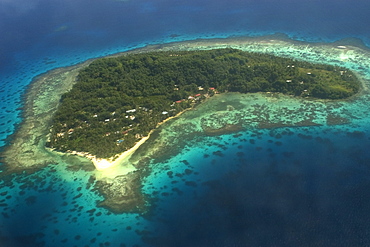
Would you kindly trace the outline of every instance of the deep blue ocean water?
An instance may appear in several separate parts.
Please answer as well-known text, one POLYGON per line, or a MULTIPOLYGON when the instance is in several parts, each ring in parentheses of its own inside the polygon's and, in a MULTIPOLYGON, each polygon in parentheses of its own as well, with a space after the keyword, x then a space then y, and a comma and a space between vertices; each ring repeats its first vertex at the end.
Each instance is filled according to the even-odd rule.
MULTIPOLYGON (((164 163, 152 164, 154 172, 145 179, 143 191, 156 197, 151 214, 144 217, 134 214, 113 215, 103 208, 95 208, 95 201, 102 198, 86 187, 88 177, 81 172, 63 174, 56 164, 30 176, 19 175, 0 182, 0 247, 35 246, 270 246, 370 246, 370 221, 368 214, 370 209, 369 174, 370 162, 368 125, 342 126, 331 129, 314 127, 308 128, 280 129, 280 135, 264 130, 259 135, 246 131, 240 136, 227 135, 206 138, 200 142, 191 143, 183 151, 164 163), (349 135, 353 129, 361 130, 362 135, 349 135), (168 167, 175 175, 170 177, 164 167, 168 167)), ((370 46, 370 2, 363 0, 354 1, 344 0, 297 1, 251 0, 192 0, 188 1, 144 0, 110 1, 96 0, 53 1, 47 0, 0 0, 0 144, 3 148, 21 120, 22 96, 34 77, 54 68, 71 65, 93 58, 154 44, 186 40, 235 36, 256 36, 281 32, 296 40, 319 42, 329 42, 348 37, 358 37, 370 46)))

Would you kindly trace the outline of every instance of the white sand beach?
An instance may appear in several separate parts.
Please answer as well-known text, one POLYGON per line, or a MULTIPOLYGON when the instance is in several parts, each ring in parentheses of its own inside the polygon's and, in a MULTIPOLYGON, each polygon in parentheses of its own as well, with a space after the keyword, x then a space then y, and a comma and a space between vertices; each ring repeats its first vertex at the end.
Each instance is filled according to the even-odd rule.
MULTIPOLYGON (((109 158, 107 159, 97 158, 87 153, 79 152, 71 152, 74 154, 82 156, 87 158, 91 160, 98 171, 101 171, 113 168, 120 164, 125 166, 129 166, 130 165, 129 160, 132 154, 143 144, 149 139, 154 130, 152 130, 149 134, 138 141, 133 147, 126 151, 114 157, 109 158)), ((157 124, 157 128, 166 122, 179 116, 183 113, 189 109, 185 110, 180 112, 174 116, 168 118, 157 124)), ((130 171, 134 170, 135 169, 130 169, 130 171)))
MULTIPOLYGON (((53 154, 45 150, 45 143, 50 126, 43 124, 51 121, 51 117, 58 105, 61 95, 70 89, 73 85, 79 70, 89 65, 92 60, 84 63, 69 67, 54 70, 36 78, 29 88, 28 92, 25 96, 24 119, 13 138, 12 143, 2 152, 3 160, 9 170, 18 171, 22 171, 25 169, 31 170, 46 166, 47 164, 58 163, 58 158, 53 154), (31 160, 37 160, 37 162, 28 162, 31 160)), ((275 36, 265 36, 256 38, 246 37, 223 39, 197 40, 191 41, 171 43, 159 46, 153 45, 142 48, 138 50, 112 55, 117 56, 127 53, 145 52, 154 50, 159 51, 193 50, 223 48, 232 48, 244 50, 252 52, 260 52, 273 54, 278 56, 295 57, 302 57, 307 61, 315 62, 316 61, 327 62, 332 64, 345 65, 351 69, 356 69, 360 66, 364 68, 368 67, 368 52, 362 48, 351 45, 346 42, 339 41, 332 43, 308 43, 291 40, 285 37, 275 36)), ((131 156, 150 136, 150 134, 138 142, 135 146, 123 153, 116 156, 116 159, 99 159, 85 154, 80 155, 91 159, 98 171, 102 171, 124 163, 128 165, 126 162, 131 156)), ((175 116, 165 120, 161 124, 177 116, 175 116)))

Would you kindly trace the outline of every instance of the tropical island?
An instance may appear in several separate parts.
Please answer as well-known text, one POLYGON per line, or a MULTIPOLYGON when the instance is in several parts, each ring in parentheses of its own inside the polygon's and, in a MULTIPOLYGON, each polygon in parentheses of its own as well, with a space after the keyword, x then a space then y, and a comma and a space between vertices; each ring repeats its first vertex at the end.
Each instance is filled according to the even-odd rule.
MULTIPOLYGON (((341 40, 331 43, 309 43, 292 40, 280 34, 270 36, 201 40, 152 45, 101 58, 88 60, 80 64, 56 69, 36 77, 27 90, 24 99, 23 120, 16 132, 9 140, 9 144, 0 154, 4 167, 1 178, 16 173, 31 174, 51 165, 53 171, 77 180, 77 170, 88 175, 87 186, 93 185, 93 191, 97 191, 105 198, 97 201, 97 206, 105 208, 114 213, 145 212, 155 194, 151 195, 142 190, 144 178, 151 173, 151 162, 165 162, 184 148, 196 144, 199 138, 244 130, 258 136, 261 130, 278 130, 282 128, 341 125, 351 123, 356 119, 367 114, 368 80, 365 73, 369 67, 368 50, 359 40, 341 40), (364 111, 353 113, 350 109, 351 102, 362 104, 364 111), (148 125, 146 131, 141 121, 146 116, 158 117, 144 119, 148 125), (176 119, 160 126, 158 124, 179 115, 176 119), (97 157, 111 157, 99 161, 97 157), (59 121, 64 118, 68 121, 59 121)), ((221 155, 216 152, 203 155, 221 155)), ((240 135, 234 132, 235 138, 240 135)))
POLYGON ((64 152, 74 152, 90 157, 105 159, 109 158, 114 159, 119 154, 128 150, 145 137, 162 122, 198 104, 217 93, 232 92, 248 93, 259 92, 277 92, 298 97, 328 99, 334 100, 347 98, 357 93, 360 89, 360 84, 355 74, 346 68, 325 64, 318 64, 266 54, 248 52, 235 49, 228 48, 222 49, 187 51, 171 51, 149 52, 97 59, 79 72, 76 83, 71 90, 63 95, 59 106, 53 117, 51 131, 46 146, 64 152))

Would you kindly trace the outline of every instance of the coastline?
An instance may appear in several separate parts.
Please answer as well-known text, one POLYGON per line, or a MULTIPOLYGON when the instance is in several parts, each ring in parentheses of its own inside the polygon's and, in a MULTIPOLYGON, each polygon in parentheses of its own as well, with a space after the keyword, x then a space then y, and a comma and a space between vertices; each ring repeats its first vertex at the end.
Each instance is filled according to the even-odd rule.
MULTIPOLYGON (((24 98, 24 103, 23 120, 14 134, 9 137, 9 143, 1 154, 2 160, 6 167, 7 173, 23 171, 25 169, 29 171, 57 162, 58 155, 45 149, 45 144, 49 129, 52 114, 57 108, 61 95, 72 87, 79 70, 89 65, 95 59, 91 59, 82 63, 72 66, 54 69, 41 75, 37 76, 29 86, 24 98), (34 160, 34 162, 28 162, 28 160, 34 160)), ((279 56, 285 56, 294 57, 294 52, 303 53, 304 60, 308 61, 312 61, 320 57, 322 63, 330 61, 330 58, 335 58, 338 63, 345 61, 351 61, 364 64, 366 59, 358 61, 358 54, 364 54, 365 49, 357 39, 350 39, 340 40, 330 43, 314 43, 292 40, 286 34, 279 34, 256 37, 240 37, 209 39, 201 39, 186 41, 182 41, 164 44, 152 45, 106 56, 107 57, 114 57, 129 54, 142 53, 152 51, 200 50, 222 48, 232 48, 257 52, 270 53, 279 56), (315 57, 309 56, 316 52, 315 57)), ((126 153, 120 154, 119 160, 125 159, 129 156, 143 143, 148 139, 144 139, 136 148, 126 153)), ((113 166, 117 163, 104 165, 104 161, 97 159, 93 160, 97 167, 113 166)), ((365 84, 363 88, 367 88, 365 84)))
MULTIPOLYGON (((172 152, 177 152, 178 146, 185 145, 197 135, 204 135, 205 131, 191 121, 171 127, 163 135, 171 131, 171 136, 157 141, 157 137, 150 143, 151 147, 138 149, 151 138, 154 131, 161 125, 181 115, 192 108, 187 109, 159 123, 149 134, 138 141, 133 147, 111 159, 97 159, 90 154, 74 152, 66 153, 56 152, 45 147, 51 122, 51 117, 57 108, 62 94, 71 89, 79 70, 89 65, 95 59, 91 59, 83 63, 68 67, 55 69, 36 77, 30 85, 24 98, 23 120, 16 131, 10 138, 9 144, 0 155, 5 168, 0 176, 4 176, 14 173, 32 173, 50 164, 59 164, 68 165, 66 157, 79 155, 84 162, 89 164, 90 171, 95 167, 92 177, 97 182, 94 186, 105 199, 97 205, 104 207, 113 212, 141 212, 145 210, 146 199, 141 191, 142 179, 150 172, 150 167, 145 167, 146 162, 133 163, 129 160, 134 153, 146 155, 142 159, 159 159, 170 156, 172 152), (187 131, 188 137, 178 140, 177 131, 187 131)), ((241 37, 225 39, 196 40, 170 43, 161 45, 152 45, 142 48, 107 56, 108 57, 153 51, 170 51, 212 49, 221 48, 232 48, 254 52, 262 52, 280 56, 297 57, 310 62, 319 61, 323 63, 342 64, 349 61, 348 65, 352 65, 354 70, 361 75, 364 83, 364 90, 368 91, 369 79, 366 74, 355 70, 359 67, 369 68, 368 52, 359 47, 339 42, 321 44, 290 40, 286 36, 274 35, 260 37, 241 37)), ((288 123, 259 112, 255 121, 249 116, 255 108, 243 115, 245 124, 239 125, 238 119, 239 115, 231 111, 223 111, 231 122, 226 121, 210 111, 206 112, 210 114, 208 119, 212 124, 216 118, 224 129, 219 130, 219 134, 242 128, 273 128, 281 126, 311 126, 317 124, 312 116, 293 119, 297 122, 288 123), (258 121, 263 124, 258 125, 258 121)), ((323 116, 319 124, 334 123, 347 123, 347 119, 336 113, 332 113, 328 116, 323 116)), ((271 97, 266 94, 260 97, 272 102, 278 101, 279 96, 271 97)), ((364 93, 360 91, 358 95, 353 96, 350 100, 355 101, 364 93)), ((307 109, 302 106, 297 113, 304 113, 307 109)), ((218 124, 210 134, 218 133, 218 124)), ((199 114, 195 110, 193 114, 199 114)))
POLYGON ((153 132, 160 126, 170 120, 176 118, 185 112, 191 109, 191 108, 182 111, 178 113, 174 116, 168 118, 157 124, 156 128, 150 131, 147 136, 146 136, 142 138, 132 147, 126 151, 113 157, 107 159, 97 158, 94 156, 90 154, 81 152, 76 152, 72 151, 71 153, 77 155, 90 159, 98 171, 102 171, 106 169, 112 168, 123 163, 128 162, 132 154, 143 144, 148 140, 153 132))
POLYGON ((79 70, 88 65, 91 61, 89 60, 77 65, 55 69, 40 75, 34 78, 23 97, 24 103, 22 115, 22 121, 19 125, 14 134, 8 137, 8 143, 1 155, 2 162, 5 164, 5 169, 2 174, 16 173, 25 171, 31 173, 52 163, 56 163, 60 161, 60 155, 56 152, 52 152, 44 147, 46 142, 52 115, 58 106, 61 95, 72 88, 79 70))

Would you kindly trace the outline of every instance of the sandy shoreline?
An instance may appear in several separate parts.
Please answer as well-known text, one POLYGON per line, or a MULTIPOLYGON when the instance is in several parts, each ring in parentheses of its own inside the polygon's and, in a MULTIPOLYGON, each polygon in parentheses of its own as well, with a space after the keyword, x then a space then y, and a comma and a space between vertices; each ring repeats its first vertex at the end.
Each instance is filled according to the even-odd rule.
MULTIPOLYGON (((75 82, 75 78, 80 70, 88 65, 95 59, 91 59, 83 63, 68 67, 55 69, 44 74, 36 77, 30 85, 25 97, 23 120, 16 132, 10 138, 9 144, 1 154, 2 160, 8 170, 17 171, 30 170, 45 166, 48 164, 58 162, 58 155, 45 149, 45 145, 51 121, 51 117, 57 108, 61 95, 71 89, 75 82)), ((341 61, 354 61, 358 64, 366 64, 366 55, 361 60, 361 55, 369 50, 352 40, 339 41, 332 43, 313 43, 291 40, 286 35, 278 34, 259 37, 240 37, 221 39, 203 39, 170 43, 158 45, 149 45, 146 47, 107 56, 112 57, 127 54, 141 53, 153 51, 200 50, 222 48, 232 48, 255 52, 261 52, 273 54, 280 56, 288 56, 292 57, 297 56, 298 53, 305 54, 305 60, 310 61, 314 61, 319 59, 324 63, 330 59, 341 61)), ((99 170, 114 166, 130 157, 150 136, 150 134, 142 139, 132 148, 121 154, 114 160, 109 160, 95 159, 85 154, 81 156, 86 156, 94 162, 95 167, 99 170)), ((164 122, 172 119, 174 117, 164 120, 164 122)))
MULTIPOLYGON (((111 159, 99 159, 86 153, 73 152, 69 153, 63 153, 51 150, 45 147, 50 130, 52 117, 58 106, 61 96, 72 88, 80 70, 89 65, 95 59, 91 59, 83 63, 68 67, 55 69, 36 77, 30 85, 24 97, 23 120, 16 131, 9 139, 7 146, 0 156, 4 165, 0 177, 13 173, 32 173, 51 164, 59 164, 70 167, 69 158, 75 158, 74 168, 86 167, 85 171, 92 171, 91 175, 96 182, 95 187, 104 198, 98 205, 116 213, 129 212, 140 212, 145 210, 146 200, 141 190, 143 177, 147 176, 148 170, 145 164, 133 163, 130 159, 135 152, 148 140, 156 129, 151 131, 131 148, 111 159)), ((246 51, 266 53, 286 57, 301 58, 306 61, 335 64, 342 64, 346 62, 351 70, 358 71, 358 67, 369 68, 369 49, 346 41, 339 41, 332 43, 311 43, 292 40, 281 34, 258 37, 241 37, 222 39, 197 40, 155 45, 107 56, 110 57, 154 51, 172 51, 201 50, 224 48, 232 48, 246 51)), ((205 132, 188 122, 177 121, 173 122, 180 125, 166 131, 172 134, 164 138, 166 130, 162 136, 153 140, 154 146, 144 150, 144 155, 154 159, 166 157, 177 150, 178 146, 184 145, 196 135, 205 132), (180 140, 176 134, 178 129, 182 132, 186 127, 189 135, 180 140)), ((328 117, 330 123, 337 123, 341 118, 333 114, 328 117)), ((177 117, 184 113, 183 111, 174 116, 166 119, 157 125, 157 128, 168 121, 177 117)), ((363 69, 361 73, 364 84, 369 85, 369 79, 363 69)), ((307 122, 307 118, 297 119, 300 126, 307 122), (298 121, 305 120, 303 124, 298 121)), ((213 122, 212 112, 206 111, 204 115, 211 114, 209 120, 213 122)), ((250 122, 249 113, 245 113, 246 121, 250 122)), ((267 121, 266 124, 276 124, 272 118, 271 123, 267 121)), ((307 109, 302 109, 299 113, 304 113, 307 109)), ((262 121, 259 117, 255 122, 262 121)), ((232 114, 228 117, 232 120, 232 114)))
POLYGON ((101 158, 97 158, 94 156, 90 154, 81 152, 72 152, 72 154, 75 154, 80 156, 85 157, 91 160, 98 171, 100 171, 111 168, 123 163, 128 162, 132 154, 143 144, 148 140, 153 132, 160 126, 166 122, 179 116, 183 113, 190 109, 185 109, 185 110, 178 113, 174 116, 168 118, 157 124, 156 128, 150 131, 148 135, 142 138, 132 147, 126 151, 113 157, 106 159, 101 158))

